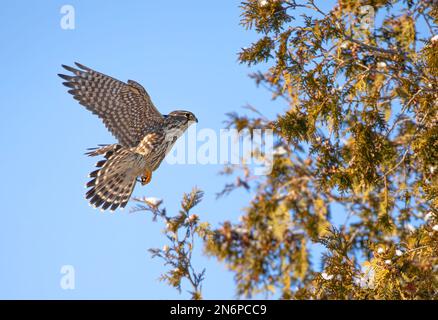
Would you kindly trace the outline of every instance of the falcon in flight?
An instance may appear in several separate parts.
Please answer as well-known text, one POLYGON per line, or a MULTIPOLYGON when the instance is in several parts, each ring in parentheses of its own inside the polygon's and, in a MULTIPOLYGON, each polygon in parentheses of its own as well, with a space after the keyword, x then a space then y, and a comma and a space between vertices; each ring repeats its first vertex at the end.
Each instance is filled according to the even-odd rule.
POLYGON ((78 69, 63 64, 63 68, 72 73, 72 75, 57 74, 64 80, 63 84, 71 89, 67 91, 83 106, 101 119, 110 132, 116 137, 119 143, 108 145, 100 145, 86 154, 90 156, 104 155, 104 159, 96 163, 97 170, 90 173, 91 180, 86 185, 89 189, 86 194, 86 199, 95 207, 101 207, 102 211, 109 208, 112 212, 119 207, 124 208, 130 198, 137 180, 144 186, 151 181, 152 174, 159 166, 176 141, 188 128, 192 124, 198 121, 194 114, 188 111, 178 110, 163 116, 154 105, 145 89, 137 82, 130 80, 125 83, 75 62, 78 69))

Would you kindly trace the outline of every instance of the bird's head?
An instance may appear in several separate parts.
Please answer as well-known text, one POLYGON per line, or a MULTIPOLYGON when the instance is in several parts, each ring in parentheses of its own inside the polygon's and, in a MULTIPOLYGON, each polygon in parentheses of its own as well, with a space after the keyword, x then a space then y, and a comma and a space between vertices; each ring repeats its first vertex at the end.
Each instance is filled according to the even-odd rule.
POLYGON ((198 122, 198 120, 192 112, 188 111, 180 110, 176 110, 164 116, 165 118, 165 128, 169 136, 176 136, 177 138, 183 134, 187 130, 190 125, 198 122))

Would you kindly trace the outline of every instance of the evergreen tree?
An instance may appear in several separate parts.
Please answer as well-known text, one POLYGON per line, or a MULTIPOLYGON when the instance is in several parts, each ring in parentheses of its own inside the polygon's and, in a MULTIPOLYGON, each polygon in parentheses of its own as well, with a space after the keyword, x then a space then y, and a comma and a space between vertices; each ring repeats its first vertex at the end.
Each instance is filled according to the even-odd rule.
MULTIPOLYGON (((435 299, 438 295, 438 35, 438 3, 434 0, 339 0, 331 10, 322 10, 315 1, 271 0, 248 0, 241 4, 243 26, 258 33, 260 39, 240 52, 239 61, 250 66, 258 65, 262 70, 251 75, 256 83, 269 90, 273 99, 282 99, 284 106, 275 118, 267 119, 261 110, 247 115, 229 114, 229 126, 238 129, 273 129, 275 134, 275 154, 272 174, 265 176, 253 176, 249 167, 227 167, 223 172, 240 175, 236 183, 227 185, 222 195, 240 187, 249 188, 253 196, 239 223, 225 222, 215 230, 207 224, 189 220, 188 207, 172 220, 171 232, 176 234, 179 227, 192 230, 205 240, 205 252, 225 263, 235 275, 237 293, 242 296, 279 292, 284 299, 435 299), (310 264, 311 246, 318 242, 326 248, 319 267, 310 264)), ((180 257, 173 260, 164 254, 171 263, 183 265, 172 271, 166 279, 178 288, 183 277, 195 279, 189 262, 180 257)), ((201 298, 197 281, 194 286, 194 298, 201 298)), ((174 252, 188 243, 177 242, 174 252)))
POLYGON ((251 0, 242 3, 242 24, 260 35, 259 40, 240 52, 239 62, 268 68, 252 75, 256 82, 271 91, 273 99, 283 99, 285 108, 273 120, 259 115, 230 115, 230 125, 238 129, 271 128, 276 134, 276 152, 272 175, 255 179, 245 170, 236 187, 249 185, 255 195, 245 210, 242 221, 237 224, 225 222, 206 243, 207 253, 225 262, 235 274, 238 294, 246 296, 281 289, 282 298, 375 299, 429 299, 438 297, 438 38, 438 2, 433 0, 414 1, 378 0, 371 1, 341 0, 329 11, 323 11, 315 1, 251 0), (326 249, 321 261, 323 272, 315 272, 318 266, 310 265, 311 243, 322 243, 326 249), (344 212, 348 213, 343 224, 334 226, 333 220, 344 212))

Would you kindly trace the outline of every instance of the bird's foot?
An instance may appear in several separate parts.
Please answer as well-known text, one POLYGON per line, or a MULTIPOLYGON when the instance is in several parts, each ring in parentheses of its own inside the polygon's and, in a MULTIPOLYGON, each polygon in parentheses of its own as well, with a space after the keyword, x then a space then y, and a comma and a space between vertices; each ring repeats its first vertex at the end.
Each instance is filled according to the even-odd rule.
POLYGON ((147 184, 151 181, 152 175, 152 171, 146 169, 143 176, 142 175, 140 181, 143 186, 147 184))

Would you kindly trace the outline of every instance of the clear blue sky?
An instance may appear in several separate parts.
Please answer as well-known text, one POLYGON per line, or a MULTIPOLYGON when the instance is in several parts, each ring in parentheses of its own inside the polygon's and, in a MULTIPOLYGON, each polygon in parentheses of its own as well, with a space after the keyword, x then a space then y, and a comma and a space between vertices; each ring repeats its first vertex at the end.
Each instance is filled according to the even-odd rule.
MULTIPOLYGON (((96 160, 83 156, 86 148, 115 141, 98 119, 72 99, 56 74, 62 71, 60 65, 77 61, 125 81, 132 78, 146 87, 159 109, 164 113, 181 108, 193 111, 199 119, 198 128, 222 128, 226 112, 237 110, 248 103, 273 113, 281 111, 279 102, 271 102, 269 93, 256 87, 248 77, 249 69, 237 63, 237 52, 257 37, 239 26, 239 1, 172 1, 9 1, 2 4, 0 24, 2 83, 0 87, 1 107, 0 125, 2 182, 0 188, 2 203, 0 230, 0 298, 78 299, 101 298, 154 299, 189 298, 189 293, 180 294, 157 279, 163 270, 162 261, 151 258, 146 249, 166 245, 161 224, 152 222, 150 215, 121 212, 103 214, 91 208, 84 199, 84 184, 96 160), (76 8, 76 30, 63 30, 60 26, 60 7, 69 3, 76 8), (76 290, 62 290, 59 284, 61 265, 74 265, 76 273, 76 290)), ((235 222, 250 196, 241 190, 221 200, 215 200, 215 193, 220 191, 227 179, 218 175, 221 166, 175 165, 162 164, 147 187, 137 187, 133 195, 162 197, 169 212, 177 211, 182 194, 196 185, 205 191, 205 199, 194 212, 214 225, 227 219, 235 222)), ((198 254, 194 265, 207 268, 204 296, 211 299, 233 298, 235 294, 233 276, 221 263, 198 254)))

